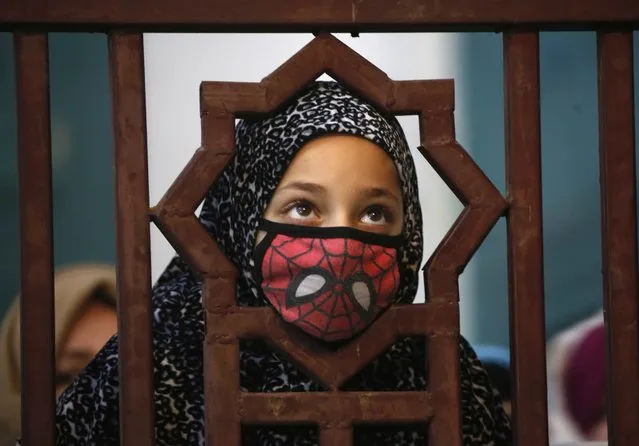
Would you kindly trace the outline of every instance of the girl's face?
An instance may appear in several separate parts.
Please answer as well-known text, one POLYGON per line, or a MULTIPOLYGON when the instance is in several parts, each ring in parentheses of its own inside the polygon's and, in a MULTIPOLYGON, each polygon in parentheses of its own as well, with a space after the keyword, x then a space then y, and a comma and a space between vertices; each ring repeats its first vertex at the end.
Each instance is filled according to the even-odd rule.
MULTIPOLYGON (((313 140, 304 146, 292 161, 274 194, 264 216, 268 220, 280 223, 322 227, 350 227, 365 231, 388 235, 397 235, 401 233, 403 224, 403 203, 401 186, 396 168, 390 157, 374 143, 360 137, 345 135, 327 135, 313 140)), ((262 234, 258 234, 258 243, 262 238, 262 234)))
POLYGON ((286 322, 291 323, 312 336, 328 341, 339 341, 351 338, 369 326, 378 314, 391 304, 398 290, 400 275, 397 260, 397 246, 403 226, 403 197, 396 168, 389 156, 374 143, 359 137, 331 135, 315 139, 304 146, 294 158, 274 193, 263 217, 275 228, 267 240, 264 232, 258 232, 256 257, 256 278, 265 296, 286 322), (326 231, 331 228, 351 228, 359 231, 326 231), (328 237, 339 233, 344 235, 328 237))

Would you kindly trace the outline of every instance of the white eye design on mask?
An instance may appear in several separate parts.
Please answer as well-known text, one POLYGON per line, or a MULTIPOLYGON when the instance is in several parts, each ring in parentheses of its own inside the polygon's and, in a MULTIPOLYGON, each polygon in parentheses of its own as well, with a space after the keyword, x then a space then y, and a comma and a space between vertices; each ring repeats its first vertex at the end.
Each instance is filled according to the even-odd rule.
POLYGON ((329 274, 329 273, 321 268, 312 268, 303 272, 293 279, 288 287, 286 295, 286 307, 294 307, 313 300, 330 288, 335 281, 329 274))
POLYGON ((303 298, 309 295, 314 295, 324 287, 327 281, 326 278, 319 274, 310 274, 303 278, 303 279, 295 291, 295 298, 298 299, 303 298))
POLYGON ((358 272, 348 279, 345 287, 353 302, 356 303, 359 308, 360 317, 367 318, 375 312, 376 304, 378 297, 370 277, 363 272, 358 272))
MULTIPOLYGON (((286 306, 290 308, 312 301, 330 289, 340 284, 329 272, 321 268, 312 268, 302 272, 296 277, 292 281, 288 287, 286 294, 286 306)), ((361 271, 349 277, 343 282, 343 290, 349 297, 360 317, 366 317, 374 312, 377 298, 378 297, 370 277, 361 271)))
POLYGON ((352 294, 356 302, 366 311, 370 310, 372 300, 371 293, 368 283, 361 281, 356 281, 351 284, 351 288, 352 294))

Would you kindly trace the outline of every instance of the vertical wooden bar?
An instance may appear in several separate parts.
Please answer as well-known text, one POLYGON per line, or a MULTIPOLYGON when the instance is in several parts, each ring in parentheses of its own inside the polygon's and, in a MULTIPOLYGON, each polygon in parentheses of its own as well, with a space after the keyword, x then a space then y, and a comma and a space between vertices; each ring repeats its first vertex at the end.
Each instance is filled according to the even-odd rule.
POLYGON ((462 446, 461 400, 460 389, 460 374, 459 341, 458 335, 436 334, 429 338, 427 350, 428 354, 429 390, 432 395, 435 412, 429 427, 429 446, 462 446))
POLYGON ((151 291, 149 204, 146 127, 144 60, 143 55, 143 36, 139 33, 116 32, 109 35, 109 46, 114 127, 116 195, 117 262, 119 330, 120 421, 120 437, 122 446, 154 446, 154 418, 151 291))
POLYGON ((353 426, 349 423, 345 423, 341 425, 320 425, 320 437, 319 446, 349 446, 353 445, 353 426))
POLYGON ((21 32, 14 35, 15 62, 17 91, 19 187, 21 256, 21 379, 22 401, 21 409, 22 441, 23 446, 45 446, 54 444, 55 364, 54 341, 53 232, 49 80, 48 37, 46 33, 29 33, 21 32))
MULTIPOLYGON (((204 350, 204 388, 205 392, 206 442, 207 446, 241 446, 240 391, 240 354, 239 339, 234 336, 216 336, 207 334, 204 350)), ((213 323, 208 320, 215 312, 222 313, 227 313, 235 307, 236 285, 236 277, 229 278, 221 276, 216 278, 206 278, 203 292, 205 297, 207 320, 207 328, 213 323)))
POLYGON ((506 32, 504 36, 506 159, 507 186, 510 205, 507 219, 511 360, 515 394, 513 419, 515 444, 522 446, 540 446, 548 444, 548 433, 545 346, 543 250, 541 168, 539 66, 539 36, 537 32, 506 32))
MULTIPOLYGON (((205 277, 203 293, 206 313, 207 334, 204 349, 204 380, 206 425, 205 430, 206 442, 207 446, 241 446, 240 379, 240 342, 236 335, 219 335, 209 334, 209 328, 216 325, 211 319, 236 311, 237 270, 216 244, 213 250, 206 250, 207 259, 215 259, 215 263, 200 258, 199 263, 211 268, 203 272, 205 277)), ((235 152, 235 117, 223 108, 202 110, 201 117, 202 139, 203 150, 214 156, 215 162, 208 163, 207 167, 217 177, 222 173, 224 166, 231 159, 235 152)), ((205 187, 210 187, 210 177, 205 187)))
POLYGON ((639 444, 639 374, 638 291, 637 225, 636 214, 637 210, 634 118, 632 32, 598 32, 599 113, 600 165, 602 220, 602 254, 605 316, 608 338, 608 407, 609 441, 612 446, 629 446, 639 444))

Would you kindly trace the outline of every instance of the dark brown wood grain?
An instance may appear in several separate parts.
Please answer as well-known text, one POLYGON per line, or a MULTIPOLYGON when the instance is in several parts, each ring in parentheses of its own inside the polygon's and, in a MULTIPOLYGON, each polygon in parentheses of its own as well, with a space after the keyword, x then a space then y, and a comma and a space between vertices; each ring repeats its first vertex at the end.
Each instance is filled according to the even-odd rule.
POLYGON ((83 26, 100 25, 112 27, 124 24, 136 27, 141 30, 202 31, 212 32, 247 30, 293 31, 310 32, 343 29, 363 31, 450 30, 502 30, 508 26, 527 24, 557 27, 585 28, 589 25, 614 22, 633 23, 639 22, 639 3, 634 0, 542 0, 495 0, 479 3, 475 0, 408 0, 392 2, 385 0, 354 0, 332 1, 291 0, 140 0, 133 2, 126 0, 113 0, 106 2, 95 0, 3 0, 3 6, 0 10, 0 24, 31 23, 83 26))
POLYGON ((291 393, 243 393, 240 398, 243 419, 248 424, 287 423, 303 423, 311 420, 335 426, 342 424, 348 425, 353 422, 385 423, 391 420, 398 422, 410 423, 428 420, 433 414, 430 394, 423 392, 295 392, 291 393))
POLYGON ((609 444, 613 446, 627 446, 636 445, 639 438, 639 360, 638 303, 637 214, 634 113, 633 78, 633 38, 631 32, 600 32, 598 36, 599 108, 599 131, 602 225, 603 302, 608 338, 608 406, 609 444))
POLYGON ((120 395, 120 441, 123 446, 151 446, 155 445, 154 436, 153 368, 152 337, 150 241, 149 207, 143 41, 140 33, 115 32, 109 35, 109 47, 114 128, 115 179, 117 254, 118 311, 120 395))
POLYGON ((14 35, 14 43, 17 89, 18 147, 20 218, 20 263, 21 273, 20 328, 21 354, 22 426, 23 446, 49 446, 54 444, 54 403, 55 397, 54 338, 53 227, 49 79, 48 34, 23 32, 14 35))
POLYGON ((353 427, 344 423, 340 425, 335 425, 328 423, 322 423, 320 426, 320 445, 347 445, 352 442, 353 432, 353 427))
POLYGON ((462 408, 460 402, 460 370, 459 347, 459 332, 452 332, 447 335, 435 334, 429 338, 427 364, 429 375, 428 379, 430 391, 432 396, 432 403, 435 411, 429 427, 429 444, 437 445, 462 446, 461 417, 462 408))
POLYGON ((239 351, 239 341, 237 337, 226 336, 217 338, 205 344, 205 351, 204 355, 206 362, 204 366, 205 374, 205 394, 206 440, 208 446, 241 446, 241 417, 239 396, 240 392, 239 351))
POLYGON ((514 433, 515 443, 520 446, 540 446, 548 444, 545 345, 542 212, 541 170, 539 64, 539 37, 537 32, 513 32, 504 34, 504 60, 506 151, 506 180, 510 205, 507 216, 511 364, 514 381, 514 433))

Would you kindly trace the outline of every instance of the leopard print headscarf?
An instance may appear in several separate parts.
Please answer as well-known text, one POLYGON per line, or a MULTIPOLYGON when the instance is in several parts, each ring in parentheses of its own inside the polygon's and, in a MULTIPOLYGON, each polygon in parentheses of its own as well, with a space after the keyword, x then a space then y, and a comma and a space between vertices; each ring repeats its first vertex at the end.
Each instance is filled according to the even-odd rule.
MULTIPOLYGON (((258 221, 286 168, 302 145, 321 134, 338 133, 357 135, 371 140, 384 149, 395 163, 403 189, 405 242, 401 252, 401 286, 396 301, 409 304, 414 299, 418 282, 417 271, 422 258, 422 224, 415 170, 411 155, 400 127, 394 119, 384 117, 371 106, 335 83, 316 82, 295 100, 269 118, 238 123, 236 135, 237 154, 206 198, 200 220, 241 273, 238 283, 238 303, 245 306, 267 305, 260 297, 253 276, 253 248, 258 221)), ((153 333, 156 442, 158 446, 204 445, 203 347, 205 332, 201 285, 180 259, 175 257, 153 289, 153 333)), ((57 445, 119 445, 119 413, 118 340, 116 335, 58 401, 56 415, 57 445)), ((460 338, 462 431, 465 446, 511 445, 510 423, 503 410, 499 396, 492 390, 485 372, 468 343, 460 338)), ((348 381, 344 387, 345 391, 400 391, 425 390, 427 386, 426 347, 424 339, 404 338, 396 341, 390 348, 348 381)), ((305 392, 322 390, 320 386, 289 361, 262 342, 242 341, 240 356, 240 385, 244 392, 305 392)), ((426 422, 415 425, 389 426, 355 426, 353 443, 357 446, 424 446, 428 441, 426 422)), ((318 432, 313 426, 292 426, 247 426, 242 430, 243 444, 254 446, 318 446, 318 432)))

